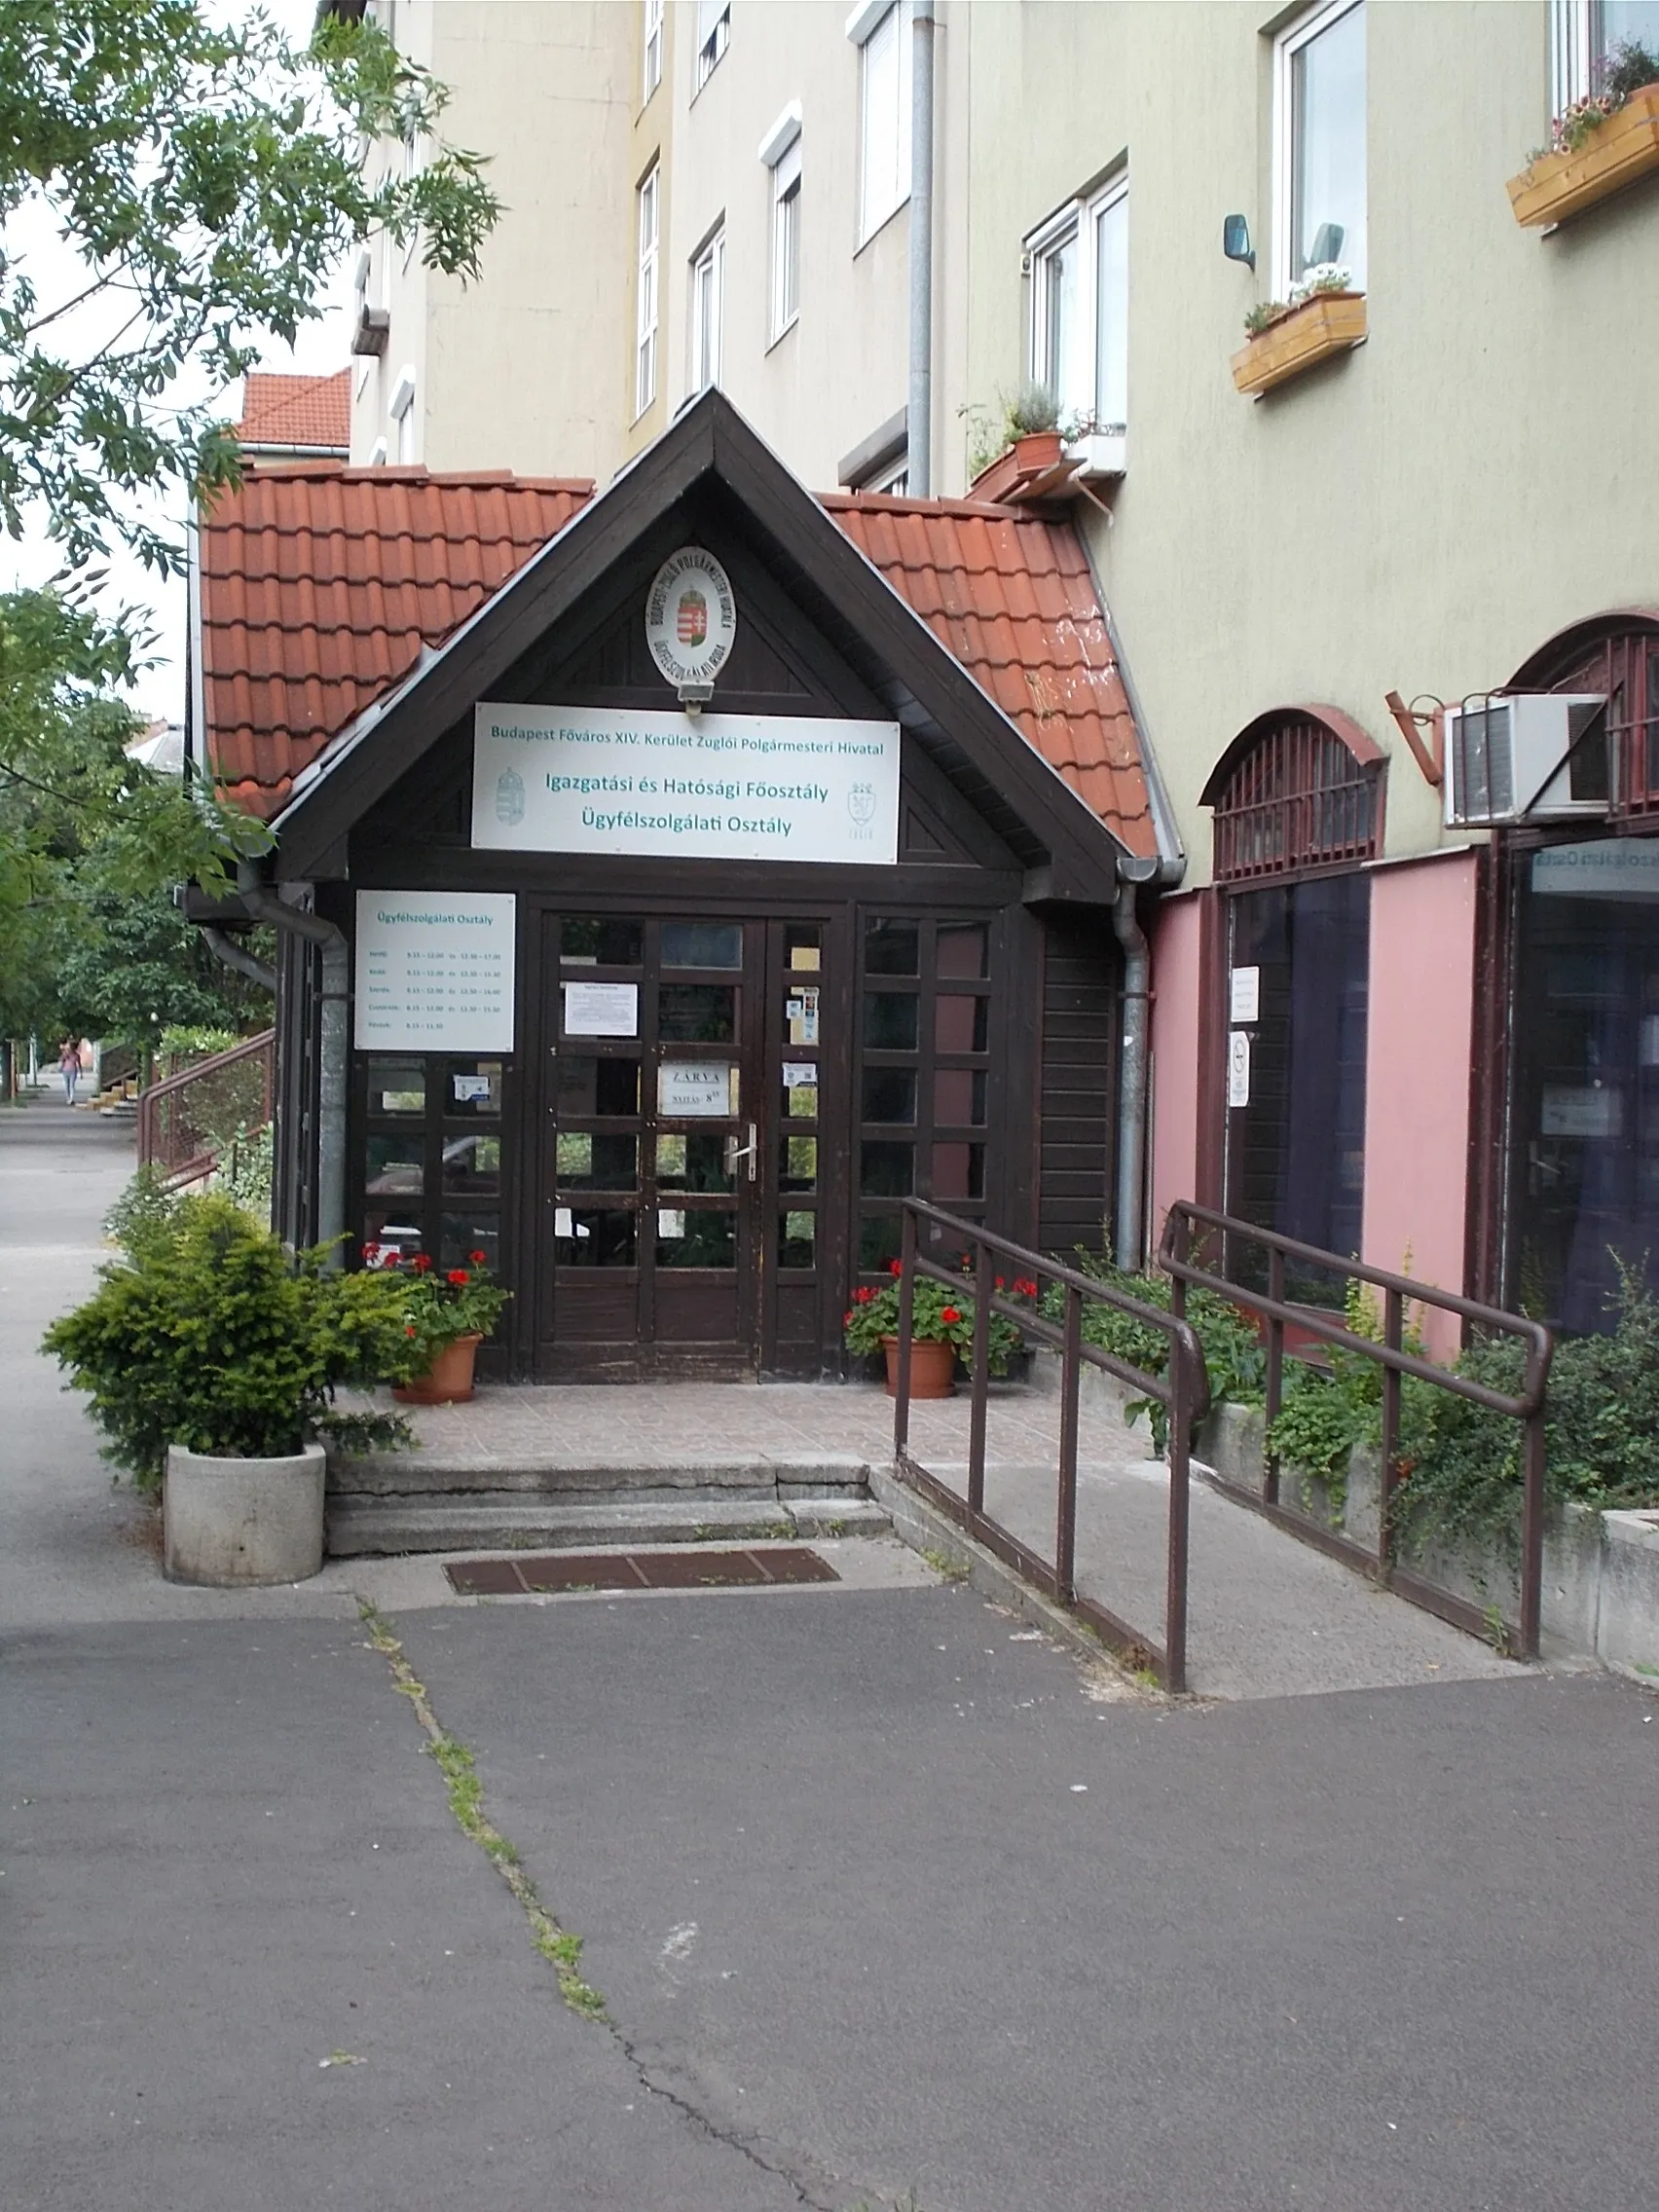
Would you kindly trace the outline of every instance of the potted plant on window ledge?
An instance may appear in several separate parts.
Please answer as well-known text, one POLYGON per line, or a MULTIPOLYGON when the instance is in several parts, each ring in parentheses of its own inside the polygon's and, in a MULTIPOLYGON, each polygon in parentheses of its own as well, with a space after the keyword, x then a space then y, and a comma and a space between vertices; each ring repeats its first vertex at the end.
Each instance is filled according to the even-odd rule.
POLYGON ((1659 167, 1659 55, 1638 42, 1623 42, 1611 51, 1598 90, 1571 103, 1553 123, 1549 145, 1534 150, 1525 170, 1506 183, 1513 210, 1521 227, 1549 227, 1582 211, 1659 167))
POLYGON ((478 1346, 494 1329, 510 1294, 494 1281, 483 1250, 470 1252, 467 1266, 442 1271, 424 1250, 407 1256, 372 1244, 364 1247, 364 1262, 370 1267, 382 1266, 397 1274, 403 1291, 403 1320, 415 1373, 393 1389, 402 1402, 423 1404, 468 1401, 473 1394, 474 1360, 478 1346))
POLYGON ((386 1449, 414 1440, 397 1415, 335 1411, 335 1390, 400 1382, 412 1369, 399 1286, 382 1276, 333 1270, 325 1247, 291 1257, 276 1237, 222 1194, 174 1199, 160 1192, 119 1222, 125 1257, 104 1266, 96 1293, 47 1330, 43 1346, 91 1396, 92 1417, 108 1437, 107 1456, 129 1471, 140 1488, 163 1493, 164 1567, 168 1579, 225 1587, 297 1581, 317 1573, 324 1554, 325 1438, 357 1449, 386 1449))
POLYGON ((960 409, 969 425, 970 495, 977 499, 999 502, 1057 496, 1077 470, 1067 449, 1094 426, 1082 419, 1062 418, 1056 395, 1046 386, 1027 382, 1012 396, 1002 393, 995 409, 973 403, 960 409))
POLYGON ((1287 300, 1259 302, 1245 316, 1247 345, 1233 356, 1231 366, 1236 389, 1255 397, 1337 353, 1362 343, 1367 334, 1365 294, 1352 288, 1349 269, 1330 262, 1310 267, 1291 288, 1287 300))

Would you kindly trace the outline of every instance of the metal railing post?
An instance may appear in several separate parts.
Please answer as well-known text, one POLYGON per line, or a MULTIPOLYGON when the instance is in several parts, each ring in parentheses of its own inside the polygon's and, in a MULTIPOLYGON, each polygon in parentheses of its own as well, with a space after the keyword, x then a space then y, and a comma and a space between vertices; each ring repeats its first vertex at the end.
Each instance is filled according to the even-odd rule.
POLYGON ((898 1331, 898 1348, 895 1398, 895 1458, 903 1458, 907 1452, 915 1260, 916 1256, 916 1218, 906 1205, 902 1217, 902 1247, 898 1331))
MULTIPOLYGON (((1279 1459, 1271 1443, 1272 1428, 1282 1408, 1284 1338, 1282 1322, 1275 1314, 1269 1319, 1265 1395, 1264 1495, 1268 1502, 1277 1504, 1279 1497, 1279 1459)), ((1274 1248, 1269 1255, 1269 1297, 1275 1304, 1284 1303, 1284 1254, 1274 1248)))
POLYGON ((1068 1285, 1065 1293, 1061 1410, 1055 1540, 1055 1595, 1061 1604, 1069 1604, 1075 1595, 1075 1555, 1081 1329, 1082 1300, 1076 1289, 1068 1285))
MULTIPOLYGON (((1378 1563, 1380 1577, 1386 1581, 1391 1571, 1394 1553, 1394 1510, 1398 1469, 1402 1379, 1397 1369, 1385 1364, 1382 1370, 1378 1563)), ((1384 1347, 1397 1351, 1403 1347, 1403 1299, 1397 1290, 1390 1288, 1384 1290, 1384 1347)))
POLYGON ((1520 1604, 1520 1630, 1523 1656, 1532 1660, 1539 1656, 1541 1626, 1541 1584, 1545 1504, 1546 1417, 1540 1394, 1540 1404, 1526 1419, 1524 1448, 1524 1493, 1520 1604))
POLYGON ((971 1384, 972 1389, 968 1494, 970 1509, 977 1515, 983 1509, 987 1409, 988 1360, 992 1258, 983 1241, 976 1237, 975 1307, 971 1384))
POLYGON ((1169 1493, 1166 1554, 1165 1633, 1165 1687, 1174 1695, 1186 1691, 1190 1495, 1189 1440, 1192 1412, 1192 1382, 1185 1335, 1177 1332, 1170 1341, 1169 1372, 1171 1383, 1168 1441, 1169 1493))

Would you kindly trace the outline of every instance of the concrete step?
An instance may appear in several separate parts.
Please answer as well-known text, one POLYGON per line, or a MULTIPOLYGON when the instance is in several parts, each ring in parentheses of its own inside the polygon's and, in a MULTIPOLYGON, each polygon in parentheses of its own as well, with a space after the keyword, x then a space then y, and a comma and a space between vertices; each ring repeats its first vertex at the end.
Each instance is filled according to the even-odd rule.
POLYGON ((561 1549, 631 1549, 682 1542, 726 1541, 735 1544, 766 1538, 851 1536, 888 1532, 892 1524, 885 1507, 846 1491, 780 1499, 768 1493, 741 1497, 685 1496, 670 1500, 643 1497, 538 1500, 514 1492, 477 1492, 394 1495, 330 1494, 327 1513, 327 1548, 331 1557, 525 1548, 561 1549))
POLYGON ((629 1461, 527 1450, 472 1454, 443 1447, 330 1458, 327 1481, 331 1500, 483 1495, 497 1498, 533 1493, 550 1499, 674 1502, 682 1499, 753 1497, 766 1506, 798 1498, 868 1495, 869 1466, 856 1456, 829 1454, 794 1460, 779 1456, 685 1454, 672 1458, 643 1456, 629 1461))

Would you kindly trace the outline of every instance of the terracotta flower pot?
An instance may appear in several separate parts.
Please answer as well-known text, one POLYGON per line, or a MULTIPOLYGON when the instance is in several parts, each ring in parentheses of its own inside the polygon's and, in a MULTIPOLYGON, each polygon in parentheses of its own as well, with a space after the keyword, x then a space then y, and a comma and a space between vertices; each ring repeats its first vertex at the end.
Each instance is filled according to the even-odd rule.
POLYGON ((483 1336, 475 1333, 456 1338, 436 1353, 425 1373, 393 1389, 394 1398, 406 1403, 434 1404, 465 1401, 472 1397, 475 1353, 483 1336))
MULTIPOLYGON (((949 1342, 913 1339, 911 1343, 910 1396, 914 1399, 940 1399, 954 1394, 955 1346, 949 1342)), ((899 1341, 895 1336, 881 1339, 886 1361, 888 1395, 897 1395, 899 1341)))

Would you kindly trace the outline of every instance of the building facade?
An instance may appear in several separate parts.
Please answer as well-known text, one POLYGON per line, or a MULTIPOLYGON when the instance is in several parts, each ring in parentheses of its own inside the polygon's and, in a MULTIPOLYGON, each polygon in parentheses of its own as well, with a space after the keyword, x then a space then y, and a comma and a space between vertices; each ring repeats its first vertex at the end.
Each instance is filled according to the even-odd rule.
MULTIPOLYGON (((715 381, 805 481, 900 488, 920 439, 934 490, 967 493, 981 426, 1027 382, 1052 392, 1068 437, 1060 466, 988 481, 1015 510, 1064 515, 1087 549, 1137 707, 1153 791, 1168 794, 1153 939, 1149 1224, 1192 1194, 1315 1243, 1594 1327, 1621 1256, 1646 1252, 1659 1186, 1659 912, 1646 874, 1659 579, 1645 509, 1656 304, 1632 278, 1659 225, 1659 189, 1635 159, 1623 189, 1551 221, 1506 188, 1629 40, 1659 54, 1654 0, 1342 0, 1279 10, 1236 0, 941 0, 857 7, 645 0, 637 7, 499 10, 432 0, 429 58, 456 83, 455 135, 498 151, 498 185, 512 203, 540 63, 496 43, 492 18, 548 18, 547 84, 586 119, 555 134, 595 209, 561 237, 579 273, 523 243, 510 214, 476 292, 392 313, 385 367, 447 331, 451 383, 433 380, 413 458, 584 461, 602 477, 651 443, 688 395, 715 381), (1495 803, 1481 778, 1513 756, 1516 690, 1583 700, 1534 719, 1541 773, 1495 803), (924 176, 930 203, 926 426, 915 410, 912 209, 924 176), (536 359, 534 315, 579 304, 584 345, 536 359), (1323 291, 1253 339, 1244 322, 1309 282, 1323 291), (932 55, 931 160, 912 120, 924 43, 932 55), (515 404, 498 405, 497 355, 512 356, 515 404)), ((370 455, 383 393, 358 394, 352 454, 370 455)))

